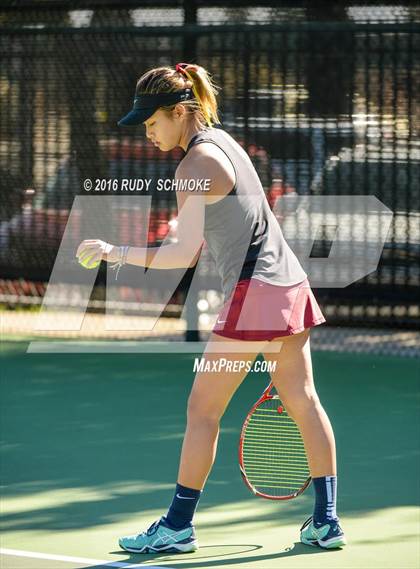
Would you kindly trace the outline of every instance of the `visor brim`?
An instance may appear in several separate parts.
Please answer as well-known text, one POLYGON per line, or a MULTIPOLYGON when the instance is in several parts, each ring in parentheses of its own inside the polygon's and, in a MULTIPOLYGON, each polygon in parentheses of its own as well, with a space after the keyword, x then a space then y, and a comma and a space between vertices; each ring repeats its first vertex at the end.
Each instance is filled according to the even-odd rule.
POLYGON ((153 109, 149 108, 145 109, 134 109, 128 113, 128 114, 118 121, 118 126, 136 126, 140 125, 149 118, 153 115, 156 109, 152 108, 153 109))

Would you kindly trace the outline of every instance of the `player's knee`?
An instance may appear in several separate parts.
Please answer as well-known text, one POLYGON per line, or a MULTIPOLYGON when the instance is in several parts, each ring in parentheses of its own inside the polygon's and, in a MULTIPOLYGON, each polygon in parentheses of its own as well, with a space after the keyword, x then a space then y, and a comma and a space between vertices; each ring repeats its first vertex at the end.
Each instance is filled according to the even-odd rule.
POLYGON ((287 398, 287 399, 284 403, 289 415, 296 421, 299 421, 299 418, 304 415, 306 416, 308 413, 315 412, 321 407, 320 401, 316 391, 312 390, 305 390, 299 393, 292 397, 287 398))
POLYGON ((196 423, 201 424, 218 425, 223 412, 217 408, 217 406, 211 404, 203 398, 195 394, 192 393, 188 401, 187 412, 187 419, 190 424, 194 424, 196 423))

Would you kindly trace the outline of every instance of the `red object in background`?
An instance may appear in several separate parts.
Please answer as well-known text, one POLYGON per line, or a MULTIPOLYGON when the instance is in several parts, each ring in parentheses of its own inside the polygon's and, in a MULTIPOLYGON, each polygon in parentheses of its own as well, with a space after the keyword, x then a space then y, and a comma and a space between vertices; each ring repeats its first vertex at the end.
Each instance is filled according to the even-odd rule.
POLYGON ((135 160, 139 160, 143 159, 145 154, 145 150, 143 141, 136 141, 133 145, 133 157, 135 160))
POLYGON ((120 300, 125 301, 129 301, 133 300, 133 289, 130 287, 124 286, 120 286, 119 289, 120 300))
POLYGON ((134 295, 136 302, 142 302, 143 300, 143 291, 139 288, 135 288, 134 291, 134 295))
POLYGON ((124 138, 121 143, 120 148, 120 157, 123 159, 130 159, 132 154, 132 143, 130 139, 124 138))
POLYGON ((74 210, 70 218, 70 227, 69 229, 71 238, 75 240, 79 240, 81 233, 81 215, 82 215, 80 210, 74 210))
POLYGON ((169 216, 168 215, 168 210, 167 208, 163 208, 158 211, 157 222, 157 229, 156 238, 159 240, 164 240, 169 230, 168 221, 169 216))
POLYGON ((133 245, 138 247, 145 246, 145 243, 143 237, 144 226, 143 223, 144 217, 140 210, 134 210, 131 214, 131 224, 133 228, 131 239, 133 245))
POLYGON ((155 159, 156 157, 156 148, 149 142, 147 142, 145 146, 145 156, 146 160, 149 159, 155 159))
POLYGON ((274 181, 271 186, 267 194, 267 199, 269 203, 271 209, 272 209, 277 199, 281 197, 286 194, 294 194, 296 193, 294 188, 288 184, 286 184, 280 179, 274 181))
POLYGON ((249 144, 247 150, 249 157, 251 158, 257 155, 258 151, 258 149, 257 145, 253 144, 249 144))
POLYGON ((64 209, 60 209, 58 212, 58 229, 60 237, 61 238, 65 232, 68 220, 69 213, 68 211, 64 209))
POLYGON ((176 219, 176 212, 169 213, 169 208, 165 207, 155 211, 151 211, 148 219, 145 219, 144 214, 141 210, 136 210, 122 209, 117 213, 118 233, 120 243, 128 243, 133 246, 145 247, 146 246, 155 246, 157 242, 163 241, 167 236, 170 230, 169 219, 176 219), (144 239, 145 223, 148 227, 147 244, 144 239))
POLYGON ((130 228, 130 214, 129 210, 119 210, 119 238, 121 243, 129 243, 131 235, 130 228))
POLYGON ((42 297, 45 295, 46 287, 46 283, 29 281, 22 279, 16 280, 0 279, 0 294, 8 294, 18 296, 37 296, 42 297))
POLYGON ((154 244, 156 240, 157 224, 157 216, 156 212, 152 211, 150 212, 149 221, 148 236, 147 241, 149 245, 150 245, 154 244))

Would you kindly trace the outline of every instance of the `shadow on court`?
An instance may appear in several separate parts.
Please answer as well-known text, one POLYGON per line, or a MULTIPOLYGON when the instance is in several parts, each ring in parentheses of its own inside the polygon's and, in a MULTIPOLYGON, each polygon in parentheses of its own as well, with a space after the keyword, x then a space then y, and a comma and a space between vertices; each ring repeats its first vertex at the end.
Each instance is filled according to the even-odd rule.
MULTIPOLYGON (((145 555, 132 554, 125 560, 118 559, 120 563, 125 563, 130 564, 145 563, 145 567, 152 569, 156 567, 155 563, 168 563, 176 561, 176 567, 182 569, 197 569, 209 567, 215 567, 215 563, 219 566, 252 563, 267 561, 281 560, 285 558, 303 555, 331 554, 331 551, 325 551, 315 548, 310 548, 299 543, 295 543, 294 545, 286 550, 274 554, 256 555, 248 556, 244 555, 246 552, 240 552, 240 556, 234 557, 232 553, 211 555, 211 549, 223 547, 225 549, 245 547, 254 551, 262 548, 262 546, 257 545, 205 546, 200 548, 200 552, 205 554, 198 559, 190 554, 170 556, 162 554, 143 556, 145 555), (191 561, 187 560, 191 557, 191 561)), ((90 565, 79 569, 104 569, 107 565, 90 565)), ((121 557, 121 551, 110 552, 117 555, 121 557)))
MULTIPOLYGON (((2 350, 1 400, 2 433, 2 495, 6 505, 2 515, 2 531, 79 529, 113 523, 141 511, 159 509, 164 513, 171 499, 185 424, 185 409, 193 377, 193 355, 97 355, 25 354, 26 344, 4 344, 2 350), (13 507, 6 506, 13 498, 13 507)), ((372 510, 418 504, 419 447, 416 439, 419 423, 418 406, 417 361, 398 358, 348 354, 315 353, 314 358, 315 374, 319 393, 335 427, 340 467, 339 490, 341 515, 362 516, 372 510)), ((237 461, 237 445, 240 428, 246 413, 267 382, 268 375, 250 374, 232 401, 223 421, 218 458, 200 505, 200 513, 219 505, 228 512, 239 503, 249 503, 249 521, 273 527, 292 522, 301 523, 310 512, 312 501, 311 491, 287 505, 286 515, 278 508, 259 509, 255 519, 253 509, 256 500, 241 482, 237 461)), ((223 525, 232 528, 245 522, 242 509, 239 515, 222 518, 223 525)), ((278 557, 318 553, 297 544, 288 552, 279 553, 278 557)), ((207 567, 204 560, 177 562, 179 567, 207 567)), ((200 523, 200 528, 219 525, 218 516, 200 523)), ((129 559, 140 563, 139 555, 129 559)), ((242 555, 236 562, 246 563, 242 555)), ((236 561, 229 556, 229 565, 236 561)))

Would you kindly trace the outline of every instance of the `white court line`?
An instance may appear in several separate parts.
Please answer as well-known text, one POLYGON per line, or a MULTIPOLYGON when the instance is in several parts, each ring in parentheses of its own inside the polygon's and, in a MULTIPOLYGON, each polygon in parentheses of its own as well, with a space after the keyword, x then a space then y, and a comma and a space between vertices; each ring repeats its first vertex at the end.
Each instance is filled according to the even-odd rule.
MULTIPOLYGON (((209 345, 205 342, 166 341, 122 341, 118 340, 112 341, 78 341, 64 340, 40 341, 36 340, 29 343, 26 352, 31 354, 38 353, 159 353, 181 353, 190 354, 217 353, 221 355, 233 353, 242 353, 259 352, 261 349, 261 341, 226 342, 220 341, 214 342, 209 345)), ((263 348, 265 353, 279 353, 283 343, 280 341, 275 341, 263 348)))
POLYGON ((38 559, 50 560, 74 563, 84 563, 94 565, 99 565, 105 568, 143 568, 147 567, 149 569, 171 569, 167 566, 163 567, 154 565, 136 564, 124 562, 111 562, 108 560, 101 560, 88 558, 67 556, 42 553, 3 548, 0 548, 0 555, 6 555, 38 559))

